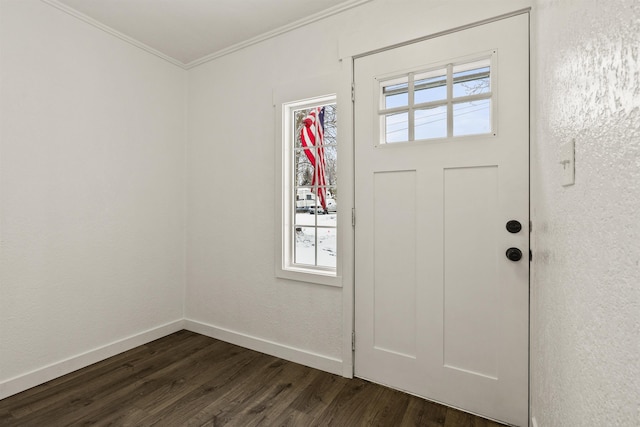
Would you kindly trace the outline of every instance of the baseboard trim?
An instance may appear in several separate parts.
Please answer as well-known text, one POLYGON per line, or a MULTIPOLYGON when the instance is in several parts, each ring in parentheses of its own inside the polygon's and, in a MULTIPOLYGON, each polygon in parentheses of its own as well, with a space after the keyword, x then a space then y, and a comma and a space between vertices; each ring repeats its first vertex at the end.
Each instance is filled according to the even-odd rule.
POLYGON ((343 375, 343 364, 341 360, 327 356, 288 346, 271 341, 189 319, 180 319, 125 338, 86 352, 4 381, 0 383, 0 399, 3 399, 100 361, 184 329, 257 351, 337 375, 343 375))
POLYGON ((103 346, 55 363, 22 375, 0 382, 0 400, 5 398, 90 365, 142 345, 184 329, 184 320, 180 319, 160 326, 125 338, 103 346))
POLYGON ((186 319, 184 328, 190 331, 204 335, 246 348, 317 369, 342 376, 343 374, 343 364, 341 360, 327 356, 288 346, 253 336, 193 320, 186 319))

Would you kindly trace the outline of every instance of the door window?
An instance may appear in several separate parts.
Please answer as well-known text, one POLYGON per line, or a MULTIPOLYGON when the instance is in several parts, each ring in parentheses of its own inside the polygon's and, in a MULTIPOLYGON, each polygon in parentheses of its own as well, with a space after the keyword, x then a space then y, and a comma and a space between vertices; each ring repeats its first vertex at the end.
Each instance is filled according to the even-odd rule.
POLYGON ((495 101, 494 64, 495 50, 476 59, 446 64, 426 70, 419 70, 378 80, 380 95, 378 113, 380 124, 379 144, 390 144, 478 135, 496 134, 495 115, 495 101))

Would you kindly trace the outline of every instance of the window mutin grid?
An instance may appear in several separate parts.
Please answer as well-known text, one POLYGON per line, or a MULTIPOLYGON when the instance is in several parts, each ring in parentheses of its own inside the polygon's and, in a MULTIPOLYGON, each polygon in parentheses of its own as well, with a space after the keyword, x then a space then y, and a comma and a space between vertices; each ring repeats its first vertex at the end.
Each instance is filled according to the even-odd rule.
POLYGON ((379 119, 379 136, 377 145, 382 145, 439 139, 457 138, 465 136, 497 134, 495 117, 496 99, 495 58, 497 53, 495 50, 473 58, 394 76, 375 80, 379 98, 377 112, 379 119))
POLYGON ((289 215, 291 219, 288 233, 289 258, 285 263, 292 267, 297 267, 335 274, 337 265, 337 133, 336 102, 334 97, 331 102, 323 102, 298 106, 287 110, 290 117, 291 128, 290 133, 292 142, 289 148, 291 155, 291 187, 289 193, 292 200, 289 215), (321 143, 312 145, 302 143, 301 134, 305 121, 312 112, 318 112, 322 107, 324 115, 324 136, 321 143), (318 180, 318 170, 322 170, 324 180, 318 180), (320 193, 324 194, 325 204, 321 203, 320 193), (322 167, 316 168, 315 164, 322 167))

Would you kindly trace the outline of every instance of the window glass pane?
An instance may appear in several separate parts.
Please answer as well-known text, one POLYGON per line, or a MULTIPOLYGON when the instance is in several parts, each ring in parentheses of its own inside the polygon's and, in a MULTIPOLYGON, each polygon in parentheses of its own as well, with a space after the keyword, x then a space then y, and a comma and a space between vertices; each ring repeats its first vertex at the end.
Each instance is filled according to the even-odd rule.
POLYGON ((316 265, 315 258, 315 227, 295 227, 294 230, 294 263, 314 266, 316 265))
POLYGON ((333 212, 329 210, 325 211, 320 210, 318 215, 317 222, 318 226, 330 227, 336 227, 337 223, 337 212, 333 212))
POLYGON ((432 108, 417 110, 415 112, 415 130, 414 134, 416 140, 430 139, 435 138, 442 138, 447 137, 447 110, 446 106, 440 106, 432 108))
MULTIPOLYGON (((330 213, 336 213, 338 208, 338 197, 337 188, 333 187, 331 188, 327 188, 327 211, 330 213)), ((337 224, 332 224, 335 225, 337 224)))
POLYGON ((315 218, 313 214, 312 213, 312 208, 305 208, 308 210, 303 211, 301 210, 296 213, 296 224, 294 225, 301 226, 315 226, 315 218))
MULTIPOLYGON (((297 200, 296 202, 295 225, 300 225, 315 226, 315 217, 313 213, 314 206, 316 205, 315 198, 311 199, 307 199, 297 200)), ((309 190, 307 189, 298 189, 298 191, 303 190, 309 190)), ((313 193, 311 196, 315 196, 313 193)))
POLYGON ((459 97, 487 93, 491 91, 490 82, 490 69, 489 60, 485 60, 466 64, 458 65, 453 68, 453 97, 459 97))
POLYGON ((314 166, 317 162, 320 169, 317 172, 319 175, 318 185, 337 185, 337 146, 324 146, 317 149, 303 149, 294 151, 295 163, 294 167, 295 175, 295 186, 311 186, 316 184, 314 177, 316 171, 314 166))
POLYGON ((308 208, 308 214, 313 215, 321 216, 326 214, 326 210, 322 203, 322 198, 325 197, 325 206, 326 204, 326 197, 327 197, 326 193, 327 189, 323 187, 319 187, 317 190, 321 197, 314 199, 308 208))
POLYGON ((337 160, 337 146, 326 146, 322 148, 324 156, 325 184, 328 185, 333 186, 337 185, 337 160))
POLYGON ((333 145, 337 144, 337 107, 336 104, 324 105, 325 110, 323 120, 324 127, 323 144, 326 145, 333 145))
POLYGON ((295 186, 308 186, 312 185, 314 173, 314 168, 311 162, 313 160, 315 163, 315 149, 294 150, 295 162, 294 168, 295 178, 295 186))
POLYGON ((407 111, 402 113, 385 115, 385 139, 386 143, 404 142, 408 141, 408 115, 407 111))
POLYGON ((491 99, 477 101, 458 103, 453 105, 453 132, 454 136, 481 134, 491 133, 491 99))
POLYGON ((306 109, 304 110, 297 110, 293 112, 294 133, 293 137, 294 141, 294 148, 302 148, 301 141, 301 131, 304 126, 304 121, 305 117, 307 117, 310 110, 306 109))
POLYGON ((408 104, 408 83, 402 83, 398 84, 394 84, 383 87, 384 108, 391 108, 407 106, 408 104))
POLYGON ((337 249, 336 228, 317 228, 318 238, 318 265, 325 267, 336 267, 336 259, 337 249))
POLYGON ((336 117, 336 104, 330 104, 324 106, 293 111, 294 135, 294 148, 314 147, 320 145, 333 144, 337 144, 336 117), (320 132, 317 128, 320 127, 320 132))
POLYGON ((446 69, 442 69, 434 72, 424 73, 416 75, 414 83, 414 104, 437 101, 446 99, 447 95, 446 80, 446 69))
POLYGON ((309 210, 316 213, 317 217, 317 226, 325 226, 337 227, 337 203, 336 199, 337 193, 335 189, 327 188, 323 189, 319 187, 318 192, 325 191, 325 207, 323 207, 320 198, 317 204, 317 209, 309 210))

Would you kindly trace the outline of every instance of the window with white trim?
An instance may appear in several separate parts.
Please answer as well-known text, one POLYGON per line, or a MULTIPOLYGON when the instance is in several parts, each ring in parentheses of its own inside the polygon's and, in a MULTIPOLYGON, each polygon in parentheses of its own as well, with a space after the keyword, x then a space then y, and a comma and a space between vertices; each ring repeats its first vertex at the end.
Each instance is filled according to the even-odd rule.
POLYGON ((335 277, 337 269, 338 235, 337 138, 337 122, 336 95, 316 98, 282 104, 282 160, 283 186, 282 227, 283 239, 281 271, 298 273, 308 273, 328 277, 335 277))
POLYGON ((454 63, 385 78, 379 81, 379 91, 380 97, 378 113, 380 118, 380 133, 379 144, 388 144, 476 135, 496 134, 493 111, 495 107, 492 62, 494 62, 495 51, 484 57, 460 63, 454 63))

